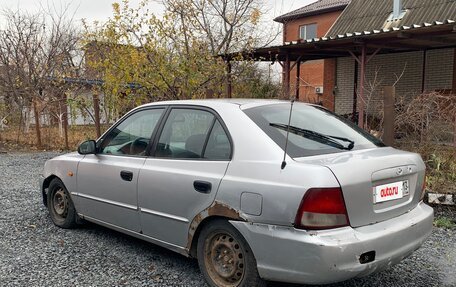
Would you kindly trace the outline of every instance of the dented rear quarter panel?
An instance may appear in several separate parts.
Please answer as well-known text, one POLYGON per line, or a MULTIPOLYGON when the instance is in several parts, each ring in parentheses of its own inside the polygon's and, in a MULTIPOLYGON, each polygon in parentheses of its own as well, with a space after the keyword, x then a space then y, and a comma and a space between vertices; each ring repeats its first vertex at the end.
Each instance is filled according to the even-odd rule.
POLYGON ((264 223, 291 226, 294 222, 299 205, 305 193, 309 188, 316 187, 333 187, 338 186, 336 179, 328 168, 314 165, 297 164, 291 160, 288 161, 285 169, 281 170, 280 166, 281 160, 268 161, 270 162, 252 161, 233 161, 230 165, 226 174, 220 186, 217 196, 217 200, 228 204, 235 209, 240 211, 243 216, 249 221, 259 223, 264 223), (242 208, 241 195, 246 192, 259 194, 262 200, 261 205, 261 214, 258 215, 250 214, 242 208))

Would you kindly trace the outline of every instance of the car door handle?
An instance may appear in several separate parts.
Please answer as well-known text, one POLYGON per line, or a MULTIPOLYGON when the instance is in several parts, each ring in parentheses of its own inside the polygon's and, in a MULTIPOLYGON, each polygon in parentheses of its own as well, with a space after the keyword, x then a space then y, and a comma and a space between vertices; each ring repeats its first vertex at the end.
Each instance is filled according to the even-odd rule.
POLYGON ((126 181, 132 181, 133 177, 133 173, 129 171, 121 171, 120 174, 121 178, 126 181))
POLYGON ((198 181, 194 181, 193 185, 195 190, 199 192, 207 194, 211 192, 212 184, 209 182, 204 181, 200 181, 196 180, 198 181))

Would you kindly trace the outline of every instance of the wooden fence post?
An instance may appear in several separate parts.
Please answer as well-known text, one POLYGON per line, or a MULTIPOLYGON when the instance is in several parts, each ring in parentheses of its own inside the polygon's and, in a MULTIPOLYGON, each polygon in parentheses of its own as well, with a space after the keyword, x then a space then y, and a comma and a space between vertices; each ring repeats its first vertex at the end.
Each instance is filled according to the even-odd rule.
POLYGON ((98 139, 101 135, 100 118, 100 112, 99 99, 98 95, 94 93, 93 96, 94 115, 95 121, 96 131, 97 137, 98 139))
POLYGON ((394 146, 394 137, 395 135, 394 131, 395 115, 395 86, 386 86, 383 88, 384 96, 383 100, 384 102, 384 117, 383 121, 384 125, 384 129, 382 139, 385 144, 389 146, 394 146))
POLYGON ((67 101, 68 101, 66 92, 63 95, 63 120, 64 138, 65 150, 69 150, 68 133, 68 105, 67 101))

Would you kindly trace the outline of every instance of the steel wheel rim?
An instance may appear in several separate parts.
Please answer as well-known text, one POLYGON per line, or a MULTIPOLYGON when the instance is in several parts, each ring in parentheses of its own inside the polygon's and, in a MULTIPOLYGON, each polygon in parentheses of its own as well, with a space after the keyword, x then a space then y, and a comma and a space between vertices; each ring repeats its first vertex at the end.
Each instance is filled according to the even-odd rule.
POLYGON ((68 201, 65 192, 63 189, 64 188, 60 188, 54 193, 53 198, 53 207, 56 214, 64 218, 66 215, 68 207, 68 201))
POLYGON ((227 233, 223 232, 219 232, 211 236, 205 241, 204 252, 204 258, 207 272, 210 277, 217 285, 233 287, 238 286, 244 277, 245 271, 244 253, 240 245, 234 237, 227 233))

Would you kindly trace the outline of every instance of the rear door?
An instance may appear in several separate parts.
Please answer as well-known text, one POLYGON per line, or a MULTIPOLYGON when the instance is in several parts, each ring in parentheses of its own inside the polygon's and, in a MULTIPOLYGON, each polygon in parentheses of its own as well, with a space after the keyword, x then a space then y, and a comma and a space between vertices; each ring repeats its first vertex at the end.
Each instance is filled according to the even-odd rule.
POLYGON ((137 111, 128 116, 109 131, 98 143, 99 149, 98 153, 94 155, 87 155, 79 162, 77 177, 78 191, 77 195, 81 203, 81 212, 86 216, 133 231, 140 232, 140 227, 137 196, 137 184, 139 172, 145 161, 145 156, 152 134, 163 114, 164 108, 156 108, 137 111))
POLYGON ((227 133, 217 115, 210 110, 199 108, 181 108, 175 107, 170 110, 169 114, 160 134, 157 138, 156 148, 152 157, 147 158, 139 176, 138 189, 138 198, 143 234, 174 245, 183 247, 187 245, 189 224, 196 215, 211 205, 215 198, 220 182, 226 171, 230 160, 232 147, 227 133))

